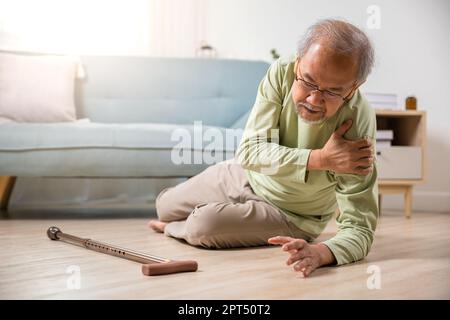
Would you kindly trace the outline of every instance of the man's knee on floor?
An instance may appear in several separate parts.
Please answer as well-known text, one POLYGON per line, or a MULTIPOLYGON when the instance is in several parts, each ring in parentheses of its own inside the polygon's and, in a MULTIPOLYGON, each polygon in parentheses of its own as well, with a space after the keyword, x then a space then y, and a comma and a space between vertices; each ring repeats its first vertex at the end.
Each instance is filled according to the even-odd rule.
POLYGON ((216 204, 206 204, 201 206, 196 207, 186 221, 186 240, 189 244, 209 248, 219 248, 223 247, 218 239, 222 232, 220 222, 218 218, 216 204))

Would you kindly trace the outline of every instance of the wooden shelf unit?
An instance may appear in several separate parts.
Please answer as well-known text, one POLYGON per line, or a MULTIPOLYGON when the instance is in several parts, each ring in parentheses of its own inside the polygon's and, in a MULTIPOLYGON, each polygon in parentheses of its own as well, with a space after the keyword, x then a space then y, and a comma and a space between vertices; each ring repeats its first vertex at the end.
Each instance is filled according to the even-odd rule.
MULTIPOLYGON (((412 190, 414 185, 425 183, 427 174, 426 139, 426 111, 404 110, 376 110, 377 126, 377 130, 393 130, 394 138, 392 142, 392 146, 407 146, 420 147, 421 163, 421 171, 420 178, 406 179, 384 178, 378 180, 379 190, 379 204, 381 209, 382 194, 404 193, 404 209, 405 217, 410 218, 412 209, 412 190)), ((377 153, 384 149, 379 149, 377 153)))

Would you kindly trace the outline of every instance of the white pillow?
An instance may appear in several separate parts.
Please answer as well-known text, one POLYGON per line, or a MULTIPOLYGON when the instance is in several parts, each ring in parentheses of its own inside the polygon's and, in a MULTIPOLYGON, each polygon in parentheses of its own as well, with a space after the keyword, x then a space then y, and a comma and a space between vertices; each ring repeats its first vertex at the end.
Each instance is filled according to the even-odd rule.
POLYGON ((31 56, 15 54, 0 53, 0 118, 1 122, 13 121, 18 122, 59 122, 76 121, 76 115, 74 99, 74 81, 79 60, 74 57, 66 56, 53 56, 47 55, 31 56))

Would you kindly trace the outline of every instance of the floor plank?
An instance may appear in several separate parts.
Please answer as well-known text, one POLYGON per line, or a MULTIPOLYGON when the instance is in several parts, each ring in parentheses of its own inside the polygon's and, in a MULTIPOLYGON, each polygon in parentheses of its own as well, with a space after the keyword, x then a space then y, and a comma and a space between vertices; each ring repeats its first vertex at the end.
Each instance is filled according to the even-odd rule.
MULTIPOLYGON (((368 257, 362 261, 341 267, 328 267, 317 270, 311 277, 304 279, 296 275, 290 267, 285 266, 286 254, 276 247, 224 250, 209 250, 192 247, 181 242, 150 231, 146 226, 147 219, 138 218, 114 219, 10 219, 0 220, 0 299, 7 299, 450 299, 450 213, 414 213, 412 219, 405 219, 401 212, 383 212, 376 234, 374 245, 368 257), (45 233, 50 225, 56 225, 65 232, 172 259, 196 259, 199 264, 199 272, 150 277, 143 276, 138 263, 105 255, 60 242, 50 241, 45 233), (80 267, 81 289, 70 289, 66 283, 72 275, 66 272, 70 266, 80 267), (380 271, 381 289, 368 289, 367 282, 372 275, 368 272, 369 266, 374 266, 380 271)), ((332 221, 318 240, 323 240, 333 236, 337 226, 332 221)))

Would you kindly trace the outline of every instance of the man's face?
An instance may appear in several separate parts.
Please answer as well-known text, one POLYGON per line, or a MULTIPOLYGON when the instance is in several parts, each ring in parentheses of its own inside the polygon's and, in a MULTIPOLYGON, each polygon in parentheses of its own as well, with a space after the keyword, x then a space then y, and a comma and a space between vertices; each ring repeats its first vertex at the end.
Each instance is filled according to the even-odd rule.
POLYGON ((301 59, 297 60, 295 71, 297 79, 304 79, 294 81, 292 91, 292 95, 298 115, 304 122, 312 124, 321 123, 334 115, 345 101, 341 97, 351 97, 356 89, 356 78, 358 63, 357 59, 347 56, 337 54, 331 49, 320 43, 312 45, 305 55, 301 59), (308 86, 311 84, 319 87, 320 90, 325 90, 331 93, 317 91, 308 86), (330 95, 334 93, 338 95, 330 95))

